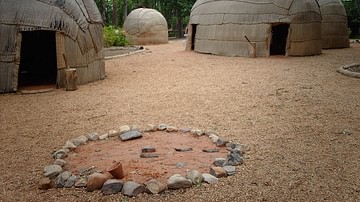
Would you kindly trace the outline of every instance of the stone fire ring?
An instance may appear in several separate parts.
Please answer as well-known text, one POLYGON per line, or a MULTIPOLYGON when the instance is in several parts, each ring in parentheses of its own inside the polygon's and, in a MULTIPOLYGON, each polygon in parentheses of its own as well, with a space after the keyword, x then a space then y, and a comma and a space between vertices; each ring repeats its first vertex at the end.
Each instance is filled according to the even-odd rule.
POLYGON ((360 78, 360 63, 354 63, 356 64, 352 64, 341 67, 337 69, 337 73, 338 72, 344 75, 357 78, 360 78))
MULTIPOLYGON (((132 197, 136 196, 141 193, 156 194, 169 190, 188 188, 194 186, 201 186, 202 183, 214 184, 218 182, 219 178, 235 175, 238 169, 235 167, 243 164, 245 159, 244 154, 250 149, 247 145, 230 142, 224 138, 220 137, 217 131, 209 130, 179 128, 164 124, 154 125, 149 123, 143 130, 137 125, 122 125, 119 130, 110 130, 107 134, 99 135, 96 131, 67 141, 62 148, 52 153, 54 161, 52 164, 44 167, 43 177, 39 180, 39 189, 62 188, 82 188, 87 191, 91 192, 99 189, 105 195, 116 194, 120 193, 125 196, 132 197), (175 173, 168 178, 166 185, 156 179, 152 179, 144 183, 139 183, 132 180, 126 181, 116 178, 116 176, 123 176, 121 168, 116 175, 111 173, 108 168, 107 172, 100 170, 93 166, 81 170, 78 175, 73 174, 69 171, 65 171, 64 167, 67 163, 65 160, 68 155, 74 155, 76 148, 86 144, 89 141, 104 141, 118 137, 123 142, 129 140, 141 138, 143 132, 147 133, 161 131, 169 133, 190 133, 193 137, 207 136, 216 147, 224 147, 228 152, 226 157, 214 159, 213 165, 209 165, 209 173, 202 173, 196 170, 189 170, 185 176, 175 173)), ((155 148, 143 147, 141 150, 140 158, 156 158, 155 148)), ((203 152, 216 152, 217 148, 210 151, 203 150, 203 152)), ((189 148, 184 148, 183 153, 189 148)), ((112 168, 118 162, 115 162, 112 168)))

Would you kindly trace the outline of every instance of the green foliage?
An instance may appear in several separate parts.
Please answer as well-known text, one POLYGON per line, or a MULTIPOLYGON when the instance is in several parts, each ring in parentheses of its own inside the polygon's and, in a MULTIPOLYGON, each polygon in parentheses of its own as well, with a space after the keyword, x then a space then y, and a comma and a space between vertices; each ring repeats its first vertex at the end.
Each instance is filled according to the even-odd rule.
POLYGON ((171 30, 177 30, 179 33, 171 33, 178 37, 183 37, 183 31, 187 24, 189 20, 191 9, 196 0, 175 0, 177 1, 169 0, 95 0, 103 19, 105 25, 119 26, 123 25, 126 16, 133 10, 140 7, 152 8, 157 10, 164 16, 168 23, 168 28, 171 30))
POLYGON ((342 4, 343 3, 347 13, 348 19, 348 25, 351 31, 351 33, 350 37, 352 38, 357 35, 359 35, 360 21, 360 1, 352 0, 342 0, 342 4))
POLYGON ((116 46, 124 46, 128 45, 128 42, 125 36, 125 35, 124 31, 120 28, 118 28, 111 26, 107 26, 103 28, 104 40, 104 45, 105 47, 116 46))

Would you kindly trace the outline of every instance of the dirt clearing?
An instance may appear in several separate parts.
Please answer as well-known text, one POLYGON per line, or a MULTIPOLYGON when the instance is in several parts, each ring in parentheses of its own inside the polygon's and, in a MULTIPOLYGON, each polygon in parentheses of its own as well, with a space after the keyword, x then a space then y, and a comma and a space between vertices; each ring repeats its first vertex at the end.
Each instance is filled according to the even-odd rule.
POLYGON ((183 41, 177 40, 165 45, 144 46, 149 49, 141 53, 106 61, 106 72, 107 76, 105 80, 82 86, 76 91, 70 92, 60 89, 51 92, 38 94, 0 94, 0 201, 122 201, 122 195, 104 196, 98 191, 90 193, 80 189, 53 189, 45 191, 36 189, 44 167, 52 162, 51 152, 61 147, 68 140, 95 131, 101 134, 125 124, 136 124, 141 126, 164 123, 175 126, 216 130, 227 139, 250 146, 249 157, 236 175, 223 179, 216 185, 204 185, 200 187, 168 192, 160 195, 151 195, 143 194, 129 201, 291 201, 360 201, 360 79, 345 76, 336 72, 337 67, 360 62, 360 45, 353 43, 350 49, 324 50, 322 55, 309 57, 281 57, 257 58, 225 57, 185 52, 183 41))

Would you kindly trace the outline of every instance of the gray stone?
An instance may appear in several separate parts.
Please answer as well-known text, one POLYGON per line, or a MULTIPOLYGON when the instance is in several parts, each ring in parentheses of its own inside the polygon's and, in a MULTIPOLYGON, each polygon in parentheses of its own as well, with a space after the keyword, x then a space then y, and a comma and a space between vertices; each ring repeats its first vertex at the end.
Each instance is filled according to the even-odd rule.
POLYGON ((67 162, 65 160, 61 159, 55 159, 54 163, 52 164, 57 165, 58 165, 62 167, 64 167, 65 166, 67 162))
POLYGON ((119 133, 120 135, 130 131, 130 126, 126 125, 122 125, 121 127, 120 125, 119 133))
POLYGON ((55 183, 54 187, 59 188, 63 188, 65 184, 65 182, 61 177, 57 176, 54 183, 55 183))
POLYGON ((219 138, 217 135, 213 134, 212 134, 210 135, 209 136, 210 140, 211 138, 212 143, 216 143, 219 138))
POLYGON ((197 136, 201 136, 205 134, 206 133, 202 130, 198 129, 194 129, 190 131, 190 133, 197 136))
POLYGON ((44 171, 44 176, 46 177, 50 177, 48 178, 52 179, 58 176, 62 171, 62 167, 58 165, 49 165, 45 167, 43 173, 44 171))
POLYGON ((137 131, 129 131, 127 132, 122 134, 118 137, 123 141, 125 141, 134 139, 141 138, 143 136, 141 132, 137 131))
POLYGON ((120 135, 120 132, 116 130, 109 130, 108 135, 110 137, 114 137, 120 135))
POLYGON ((63 188, 64 187, 66 183, 65 182, 72 176, 71 172, 67 171, 64 172, 61 172, 63 173, 59 174, 55 180, 55 187, 59 188, 63 188))
POLYGON ((147 182, 145 182, 145 192, 148 193, 154 194, 158 194, 166 190, 166 185, 154 179, 151 180, 147 182))
POLYGON ((210 135, 216 135, 217 137, 218 133, 219 132, 212 130, 206 130, 205 133, 205 135, 210 137, 210 135))
POLYGON ((84 144, 88 141, 88 138, 86 136, 82 135, 83 136, 80 136, 71 140, 70 141, 76 146, 78 146, 84 144))
POLYGON ((142 158, 158 158, 159 156, 159 154, 151 153, 141 153, 140 156, 142 158))
POLYGON ((188 188, 192 186, 192 181, 189 179, 187 179, 179 174, 174 174, 168 179, 167 183, 167 187, 170 189, 177 189, 188 188))
POLYGON ((53 158, 56 159, 63 159, 67 157, 68 156, 67 154, 68 150, 66 149, 61 149, 57 151, 53 154, 53 158))
POLYGON ((39 183, 39 187, 37 188, 41 189, 46 190, 51 188, 51 180, 47 177, 40 179, 39 183))
POLYGON ((189 128, 181 128, 180 127, 179 132, 184 133, 188 133, 192 130, 189 128))
POLYGON ((242 157, 246 152, 247 150, 248 152, 249 147, 247 145, 241 144, 231 143, 227 143, 226 146, 229 151, 237 153, 241 155, 242 157))
POLYGON ((92 166, 85 168, 81 168, 79 172, 79 176, 86 176, 90 175, 94 173, 99 173, 103 172, 94 166, 92 166))
POLYGON ((178 130, 178 128, 174 126, 168 126, 166 129, 167 132, 177 132, 178 130))
POLYGON ((146 146, 142 148, 142 152, 145 153, 151 153, 156 151, 156 148, 152 146, 146 146))
POLYGON ((218 178, 225 177, 227 176, 227 174, 225 170, 221 167, 211 167, 210 170, 210 174, 218 178))
POLYGON ((85 136, 89 139, 87 140, 94 141, 95 141, 99 139, 99 136, 97 132, 93 132, 88 134, 85 136))
POLYGON ((77 147, 73 142, 69 141, 67 141, 63 147, 63 149, 68 149, 73 150, 77 148, 77 147))
POLYGON ((234 166, 225 166, 222 168, 226 171, 227 175, 227 176, 231 176, 236 174, 237 170, 236 172, 236 167, 234 166))
POLYGON ((182 168, 186 166, 188 164, 183 162, 179 162, 176 164, 176 168, 182 168))
POLYGON ((214 162, 214 165, 220 167, 221 167, 225 164, 223 163, 227 160, 224 158, 216 158, 214 162))
POLYGON ((64 188, 65 187, 66 188, 70 188, 75 185, 75 183, 77 180, 77 176, 73 175, 71 175, 65 182, 64 188))
POLYGON ((86 190, 90 192, 94 191, 95 190, 100 190, 105 182, 109 179, 109 176, 108 176, 104 174, 98 173, 94 173, 90 175, 89 174, 87 181, 86 190))
POLYGON ((159 124, 157 129, 160 131, 163 131, 167 129, 167 125, 165 124, 159 124))
POLYGON ((207 173, 203 173, 202 175, 203 177, 203 181, 210 184, 216 184, 218 182, 218 178, 216 178, 216 177, 212 175, 207 173))
POLYGON ((86 178, 82 177, 80 177, 76 179, 74 186, 77 188, 85 188, 87 184, 87 182, 86 178))
POLYGON ((105 195, 107 195, 116 194, 120 192, 123 186, 123 181, 122 181, 118 179, 108 179, 104 184, 101 190, 101 192, 105 195))
POLYGON ((229 143, 227 142, 229 141, 224 138, 219 138, 216 143, 216 146, 221 147, 225 146, 227 144, 225 143, 229 143))
POLYGON ((60 173, 58 177, 64 178, 63 179, 64 181, 68 180, 68 178, 72 176, 71 172, 67 171, 62 172, 61 175, 60 173))
POLYGON ((191 180, 194 185, 198 185, 202 183, 203 179, 202 173, 198 172, 200 171, 194 170, 190 170, 192 171, 187 172, 187 174, 186 178, 191 180))
POLYGON ((234 152, 230 152, 227 157, 226 160, 223 165, 225 166, 228 165, 235 166, 243 164, 244 160, 240 154, 234 152))
POLYGON ((219 149, 213 148, 207 148, 209 149, 204 149, 201 151, 208 153, 214 153, 219 152, 219 149))
POLYGON ((153 132, 157 131, 158 126, 153 124, 147 124, 145 127, 144 132, 153 132))
POLYGON ((133 181, 128 181, 124 183, 123 186, 121 193, 126 196, 131 197, 137 196, 138 194, 143 193, 145 189, 144 185, 142 185, 133 181))
POLYGON ((129 130, 134 131, 139 131, 140 133, 141 129, 139 125, 133 125, 129 128, 132 128, 129 130))
POLYGON ((109 134, 104 134, 99 136, 99 140, 104 140, 109 138, 109 134))
POLYGON ((183 148, 175 148, 174 147, 175 151, 181 152, 184 152, 193 151, 193 149, 189 147, 185 147, 183 148))

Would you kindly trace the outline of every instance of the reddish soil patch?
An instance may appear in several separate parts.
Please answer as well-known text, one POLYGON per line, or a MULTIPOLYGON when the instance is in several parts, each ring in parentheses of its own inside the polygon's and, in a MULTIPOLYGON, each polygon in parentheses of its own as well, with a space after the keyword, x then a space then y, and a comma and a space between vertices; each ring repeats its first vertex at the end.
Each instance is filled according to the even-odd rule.
POLYGON ((168 177, 174 174, 180 174, 185 176, 187 171, 194 169, 203 172, 209 172, 209 168, 217 157, 226 157, 227 151, 225 147, 220 148, 213 144, 207 136, 196 137, 188 133, 183 134, 179 132, 175 133, 159 132, 144 133, 142 138, 126 141, 122 141, 116 137, 103 141, 95 141, 78 147, 73 155, 66 158, 67 164, 65 168, 77 175, 81 169, 93 166, 105 172, 107 168, 111 166, 116 161, 122 163, 123 170, 125 175, 124 180, 132 180, 143 183, 153 178, 165 183, 168 177), (152 146, 156 148, 155 154, 159 154, 159 158, 140 158, 142 148, 147 146, 152 146), (212 153, 206 153, 201 150, 217 148, 220 152, 212 153), (189 146, 193 151, 180 152, 175 150, 175 148, 188 148, 189 146), (177 166, 178 162, 184 166, 177 166))

